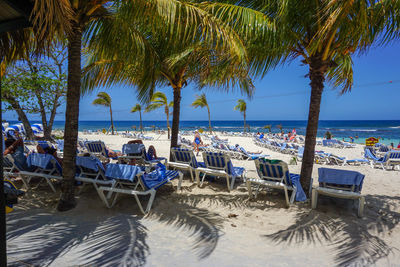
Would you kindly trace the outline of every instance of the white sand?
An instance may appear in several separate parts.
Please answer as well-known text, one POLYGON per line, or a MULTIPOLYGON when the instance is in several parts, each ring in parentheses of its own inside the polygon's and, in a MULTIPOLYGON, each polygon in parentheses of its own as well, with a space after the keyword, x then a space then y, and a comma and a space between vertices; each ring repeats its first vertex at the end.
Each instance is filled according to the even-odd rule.
MULTIPOLYGON (((219 179, 200 188, 190 182, 190 175, 185 175, 182 192, 176 192, 171 186, 165 186, 159 190, 151 212, 148 216, 142 217, 135 201, 129 197, 122 198, 113 209, 106 209, 94 190, 86 190, 78 196, 78 207, 63 214, 55 211, 58 194, 49 193, 48 187, 30 191, 7 219, 9 261, 16 266, 23 266, 22 261, 33 265, 56 266, 86 265, 91 266, 145 265, 150 266, 321 266, 344 265, 363 265, 394 266, 400 262, 400 195, 400 171, 386 171, 365 166, 338 166, 314 165, 313 176, 316 184, 318 167, 356 170, 366 175, 363 190, 366 200, 365 214, 361 219, 356 216, 357 204, 350 200, 340 200, 321 196, 316 210, 310 210, 310 203, 296 203, 286 210, 283 195, 280 191, 259 194, 258 200, 249 200, 245 186, 241 182, 230 194, 226 190, 225 179, 219 179), (238 217, 228 218, 229 213, 238 217)), ((290 161, 291 156, 271 151, 257 146, 247 137, 229 137, 230 144, 240 144, 249 151, 261 151, 275 159, 290 161)), ((102 140, 112 149, 120 149, 129 139, 117 136, 79 134, 81 138, 92 140, 102 140)), ((169 157, 169 142, 166 136, 150 134, 159 139, 144 142, 147 147, 151 144, 156 147, 158 156, 169 157)), ((361 158, 362 146, 350 149, 316 148, 350 158, 361 158)), ((234 166, 246 167, 248 177, 256 177, 254 161, 233 160, 234 166)), ((301 164, 289 166, 291 172, 300 173, 301 164)))

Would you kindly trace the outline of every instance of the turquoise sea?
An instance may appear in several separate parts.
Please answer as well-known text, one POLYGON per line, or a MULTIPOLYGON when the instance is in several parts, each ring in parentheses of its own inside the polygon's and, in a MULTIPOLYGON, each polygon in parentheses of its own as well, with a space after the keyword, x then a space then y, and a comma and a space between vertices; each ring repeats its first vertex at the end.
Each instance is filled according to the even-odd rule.
MULTIPOLYGON (((365 142, 365 138, 372 137, 380 138, 381 142, 388 144, 393 143, 397 146, 400 140, 400 120, 361 120, 357 121, 353 120, 321 120, 319 123, 318 137, 322 137, 326 131, 330 131, 336 138, 345 139, 346 141, 350 140, 350 136, 354 138, 354 142, 361 143, 365 142)), ((308 121, 290 121, 286 120, 278 121, 272 121, 250 120, 246 122, 250 127, 250 131, 255 132, 269 131, 262 128, 266 125, 272 125, 272 132, 280 132, 276 125, 282 125, 284 131, 291 131, 294 127, 298 134, 304 135, 308 121)), ((218 131, 238 132, 243 130, 243 121, 212 121, 212 128, 218 131)), ((110 125, 110 121, 80 121, 79 130, 100 130, 104 128, 108 129, 110 125)), ((208 129, 208 121, 180 121, 180 130, 192 130, 200 128, 208 129)), ((118 131, 132 131, 134 126, 139 127, 139 121, 115 121, 115 125, 118 131)), ((166 121, 143 121, 144 129, 151 130, 154 126, 158 129, 166 129, 166 121)), ((54 126, 55 129, 64 129, 64 121, 55 121, 54 126)), ((16 121, 9 121, 10 124, 17 123, 16 121)), ((40 123, 40 121, 33 121, 30 123, 40 123)))

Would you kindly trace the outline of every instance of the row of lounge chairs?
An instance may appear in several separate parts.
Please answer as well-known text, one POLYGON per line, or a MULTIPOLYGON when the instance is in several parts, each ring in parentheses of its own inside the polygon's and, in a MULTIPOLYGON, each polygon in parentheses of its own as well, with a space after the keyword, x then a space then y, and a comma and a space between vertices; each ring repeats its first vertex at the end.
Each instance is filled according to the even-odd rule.
MULTIPOLYGON (((228 191, 232 190, 234 183, 237 178, 242 178, 245 183, 251 198, 256 197, 262 187, 280 189, 284 190, 286 206, 288 206, 296 200, 301 201, 305 200, 305 195, 300 183, 300 175, 289 173, 288 166, 285 162, 278 160, 269 160, 264 158, 256 159, 255 162, 258 178, 253 178, 247 177, 242 173, 246 173, 243 168, 233 167, 229 157, 221 153, 205 152, 203 154, 204 162, 197 162, 196 158, 192 150, 183 148, 172 148, 172 154, 174 158, 174 162, 169 162, 168 166, 175 169, 185 170, 190 172, 192 180, 195 173, 197 183, 201 186, 204 179, 200 182, 199 177, 199 173, 205 173, 219 177, 225 177, 227 181, 228 191), (292 192, 290 198, 288 191, 292 192)), ((359 206, 358 215, 362 217, 365 199, 361 192, 364 176, 358 172, 323 168, 319 168, 319 186, 312 188, 312 208, 316 208, 318 199, 318 195, 323 194, 342 198, 359 199, 359 206)))
MULTIPOLYGON (((203 152, 203 163, 197 161, 192 150, 187 149, 173 148, 172 153, 175 161, 164 164, 150 165, 145 162, 140 166, 110 163, 104 166, 99 158, 93 154, 89 157, 77 157, 77 170, 76 181, 82 183, 82 187, 89 184, 94 186, 104 204, 108 207, 112 207, 120 194, 128 194, 133 196, 137 202, 140 209, 143 213, 149 212, 153 203, 157 189, 172 180, 179 177, 178 190, 180 189, 183 177, 181 172, 174 170, 169 170, 165 168, 187 170, 191 173, 192 181, 196 181, 198 185, 202 185, 206 176, 222 177, 226 178, 228 191, 233 190, 235 182, 238 178, 246 183, 250 197, 256 197, 261 187, 272 188, 278 188, 284 190, 287 207, 296 200, 304 200, 305 196, 300 184, 299 176, 289 172, 287 164, 281 161, 260 158, 255 160, 258 178, 246 178, 246 169, 239 167, 234 167, 229 156, 223 153, 203 152), (150 195, 149 203, 144 207, 139 199, 140 195, 150 195), (288 191, 292 191, 290 198, 288 191)), ((55 189, 51 181, 61 180, 62 169, 55 158, 46 154, 29 154, 27 162, 29 167, 35 169, 31 171, 20 170, 15 166, 6 166, 7 176, 17 175, 21 178, 26 188, 30 188, 30 184, 33 177, 39 177, 42 181, 46 181, 55 193, 55 189)), ((316 205, 317 195, 327 193, 344 197, 350 196, 354 198, 360 196, 361 188, 360 184, 349 187, 348 182, 344 184, 340 180, 337 181, 333 178, 326 180, 326 173, 320 173, 320 187, 314 188, 313 207, 316 205)), ((360 198, 360 213, 362 204, 364 200, 360 198)), ((339 176, 343 173, 339 171, 335 176, 339 176)))

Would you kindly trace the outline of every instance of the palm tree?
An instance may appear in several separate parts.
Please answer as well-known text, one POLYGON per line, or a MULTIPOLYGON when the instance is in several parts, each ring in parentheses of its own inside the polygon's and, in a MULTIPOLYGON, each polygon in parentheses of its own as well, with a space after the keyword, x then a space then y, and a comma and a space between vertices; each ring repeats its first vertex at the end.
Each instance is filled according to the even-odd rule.
POLYGON ((247 108, 246 103, 243 99, 239 99, 237 102, 237 104, 234 108, 234 110, 238 110, 239 111, 243 114, 244 120, 244 131, 246 131, 246 110, 247 108))
POLYGON ((209 128, 210 133, 212 133, 211 121, 210 114, 210 109, 205 95, 204 93, 200 95, 196 95, 196 99, 195 100, 191 105, 196 108, 199 107, 204 108, 202 107, 206 107, 208 112, 209 128))
POLYGON ((309 67, 308 76, 310 80, 311 92, 305 146, 301 171, 301 181, 305 192, 309 192, 310 183, 313 166, 321 99, 326 79, 335 87, 341 87, 341 93, 350 91, 353 84, 352 54, 364 52, 374 43, 382 44, 395 37, 399 37, 400 16, 399 15, 400 5, 398 1, 300 1, 296 0, 280 1, 257 1, 249 0, 235 1, 227 1, 241 6, 228 5, 215 2, 207 5, 207 10, 233 27, 248 45, 248 52, 253 72, 263 76, 269 70, 276 66, 300 57, 302 62, 309 67), (244 13, 237 13, 244 7, 248 8, 244 13), (243 27, 243 25, 252 25, 252 27, 243 27))
MULTIPOLYGON (((41 40, 50 39, 57 37, 67 42, 68 56, 68 75, 65 117, 64 149, 62 191, 57 209, 62 212, 73 208, 77 205, 74 193, 74 185, 76 150, 78 131, 79 103, 81 92, 81 81, 82 71, 81 67, 82 37, 85 37, 85 43, 95 43, 104 48, 105 53, 110 52, 114 49, 113 45, 117 44, 118 49, 127 48, 124 53, 120 53, 121 59, 136 57, 144 62, 148 63, 153 59, 148 56, 145 35, 135 30, 134 25, 147 25, 148 29, 154 26, 162 28, 163 32, 167 35, 169 43, 179 43, 183 40, 192 39, 198 32, 199 26, 203 24, 201 36, 205 39, 211 39, 216 42, 226 39, 226 42, 232 42, 232 38, 228 40, 226 31, 219 31, 224 27, 219 26, 220 21, 211 19, 211 16, 191 3, 186 4, 184 1, 146 0, 122 1, 100 0, 93 1, 79 0, 51 1, 47 0, 36 0, 32 14, 30 18, 35 29, 36 37, 41 40), (130 33, 120 38, 122 30, 126 30, 130 33), (121 28, 120 21, 126 21, 125 29, 121 28)), ((6 47, 11 45, 7 41, 13 38, 8 37, 0 40, 6 47)), ((103 58, 104 53, 98 53, 99 60, 103 58)), ((120 77, 113 77, 120 81, 120 77)), ((18 41, 19 36, 14 38, 18 41)), ((88 49, 93 48, 89 45, 88 49)))
MULTIPOLYGON (((175 25, 186 23, 186 19, 182 21, 182 16, 186 13, 195 14, 200 19, 196 19, 197 27, 190 36, 185 33, 183 38, 179 36, 171 43, 169 34, 161 24, 150 28, 148 24, 132 23, 132 18, 127 17, 119 21, 118 34, 129 37, 123 38, 114 38, 105 44, 100 41, 93 42, 89 45, 96 51, 89 60, 90 64, 84 79, 85 86, 89 89, 99 86, 109 86, 119 83, 123 83, 136 86, 139 100, 145 103, 149 102, 156 86, 171 86, 174 98, 171 143, 171 147, 177 146, 179 128, 181 93, 182 89, 190 82, 194 82, 200 89, 208 86, 227 91, 230 88, 238 86, 244 94, 252 95, 254 87, 247 71, 246 52, 243 45, 238 37, 232 30, 219 20, 214 21, 214 17, 209 14, 193 3, 187 4, 183 1, 175 1, 187 6, 186 11, 178 10, 180 14, 176 14, 173 18, 175 25), (129 36, 141 33, 143 37, 141 46, 144 51, 142 56, 126 52, 134 45, 129 36), (127 40, 127 43, 120 43, 119 40, 127 40), (101 59, 98 55, 102 55, 101 59)), ((179 27, 178 32, 184 29, 179 27)))
POLYGON ((141 111, 142 111, 141 105, 140 104, 136 104, 131 110, 132 113, 139 112, 140 120, 140 127, 142 134, 143 132, 142 117, 141 111))
POLYGON ((111 126, 112 131, 112 135, 114 135, 114 126, 112 112, 112 108, 111 103, 112 101, 110 96, 105 92, 99 92, 96 99, 94 100, 92 104, 94 105, 98 105, 108 107, 110 112, 111 126))
POLYGON ((155 110, 159 108, 164 107, 164 111, 166 115, 167 123, 168 139, 170 139, 170 128, 169 119, 170 113, 169 109, 174 106, 172 101, 168 103, 168 100, 166 96, 163 92, 157 91, 152 96, 150 104, 146 107, 145 111, 148 112, 155 110))

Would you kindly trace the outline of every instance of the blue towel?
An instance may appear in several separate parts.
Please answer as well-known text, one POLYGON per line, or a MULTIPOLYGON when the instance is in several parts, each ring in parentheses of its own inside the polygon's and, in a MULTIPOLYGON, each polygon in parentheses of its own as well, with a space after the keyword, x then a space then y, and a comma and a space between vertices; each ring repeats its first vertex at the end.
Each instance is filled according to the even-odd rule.
POLYGON ((62 174, 62 168, 60 164, 58 162, 52 155, 48 154, 31 153, 27 158, 27 164, 29 168, 36 167, 38 167, 45 170, 49 170, 53 168, 54 167, 52 163, 51 164, 52 159, 54 163, 57 170, 60 175, 62 174))
POLYGON ((357 191, 361 191, 365 175, 355 171, 342 170, 334 169, 323 168, 319 168, 318 170, 319 178, 319 182, 322 183, 328 183, 342 185, 353 185, 357 186, 357 191))
POLYGON ((127 155, 131 154, 140 155, 145 151, 145 147, 144 144, 124 144, 122 148, 122 153, 127 155))
POLYGON ((300 180, 300 175, 296 174, 295 174, 290 173, 289 176, 290 176, 290 180, 292 184, 297 190, 296 189, 296 194, 295 199, 300 202, 305 201, 307 198, 301 185, 300 180))
POLYGON ((132 182, 135 180, 137 174, 141 172, 142 171, 140 167, 138 166, 129 165, 121 164, 108 164, 106 168, 106 172, 105 174, 107 178, 112 179, 117 179, 126 180, 132 182))
POLYGON ((99 171, 99 168, 104 171, 105 171, 104 167, 100 160, 98 158, 94 157, 85 157, 77 156, 76 159, 76 164, 77 166, 81 166, 95 171, 99 171))

